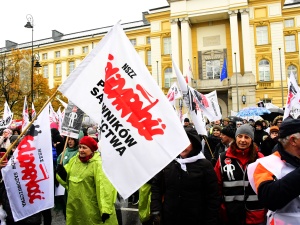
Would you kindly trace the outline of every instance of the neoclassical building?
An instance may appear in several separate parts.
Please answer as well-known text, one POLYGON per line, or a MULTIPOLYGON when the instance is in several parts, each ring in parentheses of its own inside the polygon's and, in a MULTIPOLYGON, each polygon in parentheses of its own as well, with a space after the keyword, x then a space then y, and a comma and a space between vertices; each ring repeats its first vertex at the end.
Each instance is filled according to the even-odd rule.
MULTIPOLYGON (((285 4, 284 0, 216 0, 212 1, 190 0, 168 0, 169 5, 143 12, 141 21, 123 24, 125 32, 138 53, 145 63, 154 78, 165 93, 176 79, 175 75, 172 71, 172 58, 177 64, 185 76, 190 69, 193 77, 190 85, 203 94, 216 90, 223 117, 230 115, 231 110, 238 111, 244 107, 256 105, 257 101, 271 102, 280 107, 284 106, 287 94, 287 78, 292 71, 298 81, 299 58, 300 4, 298 0, 292 3, 285 4), (228 78, 220 82, 220 76, 224 62, 226 60, 228 78)), ((62 83, 71 72, 106 34, 110 27, 104 27, 65 35, 62 31, 52 30, 52 37, 41 40, 34 40, 33 45, 34 53, 39 53, 42 67, 40 71, 48 80, 51 88, 62 83)), ((0 52, 8 52, 13 48, 31 48, 31 42, 19 44, 12 41, 6 41, 6 45, 0 52)))

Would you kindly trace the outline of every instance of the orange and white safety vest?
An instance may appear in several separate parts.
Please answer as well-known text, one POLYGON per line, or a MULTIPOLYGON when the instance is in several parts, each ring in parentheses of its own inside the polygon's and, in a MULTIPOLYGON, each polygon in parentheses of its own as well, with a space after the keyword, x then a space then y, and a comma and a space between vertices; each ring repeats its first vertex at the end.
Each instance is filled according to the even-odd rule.
MULTIPOLYGON (((253 163, 248 166, 248 178, 251 185, 253 189, 256 193, 260 183, 258 180, 263 181, 260 173, 256 172, 256 169, 259 164, 266 170, 275 175, 277 179, 280 179, 297 168, 283 161, 282 162, 279 152, 276 152, 271 155, 257 160, 253 163)), ((300 225, 300 197, 297 197, 290 202, 284 207, 273 212, 273 211, 269 210, 267 216, 267 224, 274 225, 300 225)), ((262 172, 261 169, 260 167, 260 172, 262 172)))

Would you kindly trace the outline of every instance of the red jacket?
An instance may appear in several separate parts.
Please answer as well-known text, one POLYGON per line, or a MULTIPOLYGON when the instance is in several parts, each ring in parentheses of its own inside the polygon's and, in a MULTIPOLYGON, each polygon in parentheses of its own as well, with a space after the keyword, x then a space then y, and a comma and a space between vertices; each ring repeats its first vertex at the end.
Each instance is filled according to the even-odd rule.
MULTIPOLYGON (((247 168, 248 162, 248 155, 249 149, 244 150, 244 151, 236 149, 236 154, 233 154, 233 153, 230 146, 226 152, 226 156, 227 158, 236 159, 239 164, 244 170, 247 168)), ((262 210, 250 211, 246 210, 246 223, 249 224, 256 224, 264 222, 266 213, 267 212, 266 210, 262 210)), ((220 196, 223 196, 223 182, 221 169, 220 156, 214 168, 214 169, 217 175, 219 188, 219 192, 220 196)), ((226 208, 224 202, 222 202, 220 212, 221 219, 225 222, 227 222, 228 221, 226 213, 226 208)), ((260 158, 264 157, 257 149, 258 158, 260 158)))

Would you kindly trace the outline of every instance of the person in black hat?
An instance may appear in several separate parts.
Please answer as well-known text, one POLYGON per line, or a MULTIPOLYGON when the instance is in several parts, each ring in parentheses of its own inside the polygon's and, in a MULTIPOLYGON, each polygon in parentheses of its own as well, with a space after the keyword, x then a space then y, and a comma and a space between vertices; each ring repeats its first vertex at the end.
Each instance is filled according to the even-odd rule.
POLYGON ((222 142, 216 145, 214 152, 214 160, 211 160, 211 161, 214 167, 220 154, 228 149, 230 145, 231 144, 233 143, 235 139, 235 135, 236 129, 235 127, 228 125, 230 126, 224 127, 221 131, 221 136, 220 134, 221 141, 222 142))
POLYGON ((268 137, 269 134, 265 131, 263 129, 263 125, 262 121, 256 121, 255 124, 254 141, 258 147, 260 146, 264 139, 264 138, 268 137))
POLYGON ((193 127, 190 125, 190 121, 189 118, 185 118, 184 121, 184 128, 187 127, 193 127))
POLYGON ((254 163, 249 165, 248 170, 248 175, 251 186, 257 191, 258 197, 259 199, 269 211, 267 224, 289 224, 293 225, 300 224, 300 154, 300 119, 286 118, 281 124, 279 128, 279 135, 278 144, 274 147, 276 150, 273 154, 258 160, 254 163))
POLYGON ((151 201, 151 216, 153 220, 153 224, 159 224, 170 225, 195 224, 205 224, 216 225, 219 206, 218 187, 216 175, 211 164, 204 156, 201 152, 201 140, 197 132, 194 128, 187 127, 185 130, 190 141, 189 146, 175 159, 154 177, 152 181, 151 192, 152 190, 151 201))

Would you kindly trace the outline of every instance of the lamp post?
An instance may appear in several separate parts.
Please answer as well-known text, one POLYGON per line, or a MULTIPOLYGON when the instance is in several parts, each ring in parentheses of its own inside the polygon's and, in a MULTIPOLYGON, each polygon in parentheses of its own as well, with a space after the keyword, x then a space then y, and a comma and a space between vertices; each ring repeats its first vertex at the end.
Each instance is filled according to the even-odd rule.
POLYGON ((282 69, 281 54, 281 48, 277 48, 279 49, 279 54, 280 68, 281 82, 281 88, 282 102, 282 108, 284 108, 284 102, 283 87, 283 82, 282 73, 282 69))
POLYGON ((236 52, 234 52, 235 58, 235 64, 236 78, 236 84, 237 98, 237 112, 239 112, 239 101, 238 86, 238 82, 237 75, 238 77, 237 70, 237 65, 236 56, 236 52))
POLYGON ((34 102, 33 87, 33 79, 34 67, 33 69, 34 65, 34 61, 33 44, 33 33, 34 29, 32 28, 34 28, 33 17, 31 14, 27 14, 26 16, 27 22, 25 26, 23 27, 27 28, 31 28, 32 30, 32 34, 31 51, 31 100, 32 104, 34 102))

